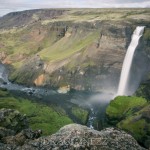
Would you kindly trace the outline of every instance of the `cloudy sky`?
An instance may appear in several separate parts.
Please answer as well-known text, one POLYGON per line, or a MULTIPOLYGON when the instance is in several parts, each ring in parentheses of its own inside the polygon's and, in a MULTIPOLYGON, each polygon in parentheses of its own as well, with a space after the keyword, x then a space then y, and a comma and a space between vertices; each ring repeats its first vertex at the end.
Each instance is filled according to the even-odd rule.
POLYGON ((122 7, 149 7, 150 9, 150 0, 0 0, 0 16, 1 16, 9 12, 18 11, 29 9, 44 8, 106 8, 115 7, 113 8, 122 7))

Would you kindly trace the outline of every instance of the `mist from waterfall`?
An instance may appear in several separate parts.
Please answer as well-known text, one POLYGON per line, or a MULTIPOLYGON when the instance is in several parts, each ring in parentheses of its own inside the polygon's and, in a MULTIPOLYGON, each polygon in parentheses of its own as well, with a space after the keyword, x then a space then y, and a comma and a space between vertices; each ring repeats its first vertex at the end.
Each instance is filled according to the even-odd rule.
POLYGON ((132 62, 134 54, 135 51, 138 45, 140 37, 143 35, 144 30, 144 26, 140 26, 136 27, 136 28, 132 36, 132 39, 130 44, 127 50, 126 55, 124 60, 122 69, 120 79, 119 85, 117 93, 117 96, 122 95, 129 95, 127 91, 127 89, 129 82, 127 81, 129 81, 131 66, 132 66, 132 62))

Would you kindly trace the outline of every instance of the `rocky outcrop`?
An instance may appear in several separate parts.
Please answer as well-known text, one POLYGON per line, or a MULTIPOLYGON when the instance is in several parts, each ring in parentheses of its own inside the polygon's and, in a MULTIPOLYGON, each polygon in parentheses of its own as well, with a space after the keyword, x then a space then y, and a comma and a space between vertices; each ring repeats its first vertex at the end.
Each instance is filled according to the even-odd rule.
POLYGON ((58 90, 57 89, 58 93, 63 93, 64 94, 69 92, 70 90, 70 85, 62 87, 61 86, 58 90))
POLYGON ((102 149, 109 150, 118 149, 118 150, 122 149, 122 147, 126 150, 130 148, 130 149, 134 150, 143 150, 145 149, 138 145, 138 144, 132 136, 126 133, 125 132, 115 128, 108 128, 101 131, 97 131, 89 128, 88 127, 77 124, 73 124, 67 125, 63 127, 56 133, 50 136, 42 137, 40 137, 43 131, 39 130, 34 131, 29 128, 25 126, 21 126, 21 128, 20 129, 20 124, 26 124, 24 121, 24 117, 22 117, 18 111, 10 109, 1 109, 0 112, 0 146, 0 150, 12 149, 17 150, 21 149, 24 150, 36 150, 47 149, 45 150, 52 149, 62 149, 66 150, 70 149, 102 149), (9 121, 9 126, 8 124, 9 121))
POLYGON ((44 65, 42 60, 41 59, 39 55, 37 55, 35 56, 31 58, 31 57, 25 60, 24 61, 24 65, 20 68, 14 72, 13 70, 13 72, 10 79, 12 82, 17 81, 15 82, 20 83, 28 85, 32 85, 37 84, 38 86, 39 81, 42 85, 42 83, 41 83, 44 79, 41 81, 40 82, 38 78, 41 74, 43 71, 43 65, 44 65))
MULTIPOLYGON (((16 110, 10 109, 6 109, 4 108, 0 110, 0 127, 3 127, 7 129, 13 130, 17 133, 26 128, 28 128, 28 122, 26 116, 27 115, 24 115, 20 114, 20 112, 16 110)), ((2 132, 6 129, 1 129, 1 134, 2 132)), ((7 130, 8 134, 10 132, 11 134, 11 131, 9 131, 7 130)))
POLYGON ((0 150, 4 148, 5 149, 4 147, 1 147, 1 143, 6 144, 6 146, 7 148, 9 144, 14 146, 17 145, 21 146, 22 145, 28 140, 30 139, 31 140, 38 138, 39 138, 42 132, 41 130, 32 131, 29 127, 28 122, 26 116, 27 115, 22 115, 19 111, 11 109, 6 109, 2 108, 4 109, 0 109, 0 144, 0 150))
POLYGON ((38 86, 43 86, 44 84, 45 78, 44 74, 42 74, 36 78, 34 82, 35 85, 38 86))
POLYGON ((122 149, 126 150, 130 149, 135 150, 143 150, 145 149, 140 146, 139 146, 132 136, 128 134, 123 131, 113 128, 108 128, 101 131, 97 131, 78 124, 72 124, 64 127, 60 129, 57 133, 52 135, 53 136, 42 137, 38 139, 31 141, 26 142, 23 146, 19 146, 10 144, 0 144, 0 149, 3 150, 7 147, 8 148, 20 149, 24 150, 28 149, 29 150, 36 150, 47 149, 45 150, 52 149, 61 149, 65 150, 78 149, 80 150, 85 149, 90 149, 109 150, 118 150, 122 149))
POLYGON ((30 129, 25 129, 23 130, 19 133, 15 135, 10 136, 6 136, 2 138, 1 137, 1 142, 8 145, 9 144, 18 146, 22 146, 23 145, 30 140, 32 140, 36 139, 40 137, 42 132, 43 131, 39 130, 34 131, 30 129))

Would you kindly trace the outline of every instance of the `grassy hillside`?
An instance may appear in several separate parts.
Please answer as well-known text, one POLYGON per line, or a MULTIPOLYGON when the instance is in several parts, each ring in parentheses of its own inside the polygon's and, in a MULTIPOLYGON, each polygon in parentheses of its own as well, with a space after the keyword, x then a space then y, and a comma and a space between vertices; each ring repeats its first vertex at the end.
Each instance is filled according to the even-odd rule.
MULTIPOLYGON (((110 23, 112 24, 119 21, 119 20, 128 23, 134 21, 138 21, 143 20, 147 21, 150 13, 149 9, 66 9, 62 10, 60 9, 52 10, 47 9, 45 10, 35 10, 25 11, 17 13, 11 13, 1 18, 0 21, 1 24, 6 24, 5 26, 1 27, 0 32, 1 30, 0 39, 0 47, 1 47, 0 51, 5 51, 7 55, 11 57, 10 61, 14 63, 13 56, 15 60, 17 54, 24 55, 24 58, 31 55, 36 54, 40 51, 39 55, 48 61, 55 61, 57 56, 59 60, 71 56, 76 52, 82 49, 91 44, 89 43, 98 38, 98 31, 92 31, 92 28, 98 28, 96 21, 111 21, 110 23), (22 26, 17 24, 18 22, 13 23, 12 26, 7 29, 7 24, 12 22, 18 17, 22 17, 20 16, 25 15, 26 21, 26 26, 23 19, 18 19, 19 21, 22 20, 22 26), (87 32, 86 30, 73 31, 71 26, 77 26, 75 27, 81 26, 81 28, 85 26, 87 28, 87 32), (35 18, 40 18, 39 20, 35 21, 35 18), (12 16, 12 19, 8 18, 12 16), (77 34, 74 32, 80 32, 77 34), (7 21, 4 20, 7 19, 7 21)), ((20 58, 22 62, 23 58, 20 58)), ((144 35, 147 37, 147 34, 144 35)))

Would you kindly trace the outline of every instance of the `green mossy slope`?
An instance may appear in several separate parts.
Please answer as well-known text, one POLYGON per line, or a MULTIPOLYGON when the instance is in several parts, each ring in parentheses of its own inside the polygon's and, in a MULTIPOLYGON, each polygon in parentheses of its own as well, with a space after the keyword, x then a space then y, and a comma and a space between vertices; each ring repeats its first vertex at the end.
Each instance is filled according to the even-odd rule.
POLYGON ((15 109, 19 111, 23 114, 26 114, 29 119, 29 124, 30 126, 33 130, 38 129, 42 129, 44 135, 48 135, 54 133, 60 128, 67 124, 73 123, 72 122, 72 120, 66 115, 64 110, 61 108, 57 108, 56 110, 56 106, 47 106, 43 104, 40 104, 35 102, 31 102, 30 100, 18 97, 16 98, 6 91, 4 91, 0 90, 0 108, 8 108, 15 109))
POLYGON ((89 112, 86 110, 82 108, 78 107, 74 107, 76 106, 72 107, 72 111, 71 109, 73 115, 80 120, 81 120, 82 125, 83 124, 86 124, 88 118, 89 112))
POLYGON ((108 120, 108 122, 112 124, 117 126, 117 127, 126 131, 130 133, 138 142, 142 144, 146 147, 148 148, 150 145, 150 104, 147 100, 141 97, 134 97, 121 96, 117 97, 113 100, 112 100, 107 108, 106 113, 108 120))
POLYGON ((112 100, 106 110, 106 114, 109 119, 111 120, 108 120, 112 123, 116 124, 116 123, 130 115, 131 115, 136 111, 140 109, 147 104, 147 102, 144 98, 136 97, 132 97, 120 96, 118 97, 117 97, 113 100, 112 100))

